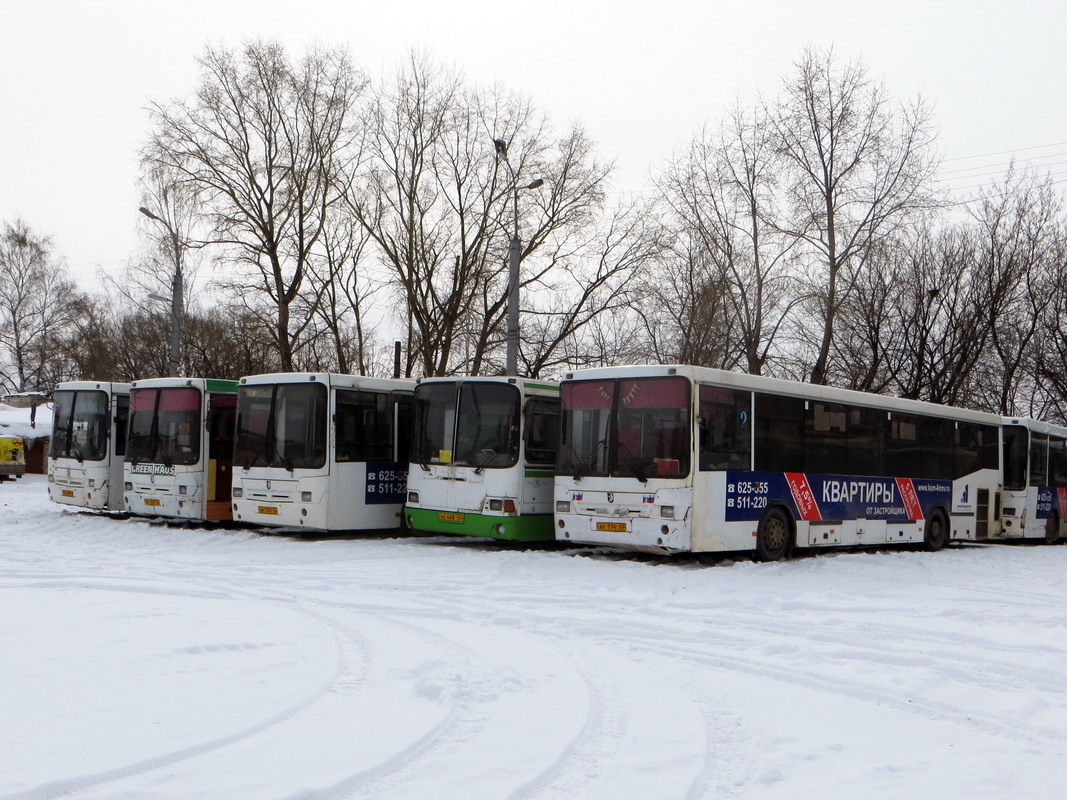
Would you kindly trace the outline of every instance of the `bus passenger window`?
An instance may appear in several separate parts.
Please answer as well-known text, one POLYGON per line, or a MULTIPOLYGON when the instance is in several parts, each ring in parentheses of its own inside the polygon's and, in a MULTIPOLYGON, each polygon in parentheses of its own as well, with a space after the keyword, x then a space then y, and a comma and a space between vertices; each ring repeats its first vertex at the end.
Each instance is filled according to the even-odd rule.
POLYGON ((751 470, 751 392, 701 385, 699 391, 699 469, 703 471, 718 470, 751 470))
POLYGON ((555 464, 559 437, 560 402, 556 399, 534 397, 527 401, 525 411, 526 462, 533 464, 550 466, 555 464))

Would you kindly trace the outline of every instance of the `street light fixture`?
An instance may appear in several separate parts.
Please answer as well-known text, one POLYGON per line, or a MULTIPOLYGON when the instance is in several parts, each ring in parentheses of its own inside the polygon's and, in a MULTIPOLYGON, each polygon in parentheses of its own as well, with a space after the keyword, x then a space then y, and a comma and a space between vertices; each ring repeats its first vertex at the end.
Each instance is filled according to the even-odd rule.
POLYGON ((496 137, 493 141, 498 160, 502 156, 511 176, 514 225, 509 250, 509 271, 507 317, 506 375, 518 376, 519 310, 519 267, 521 248, 519 236, 518 194, 520 190, 535 189, 543 185, 545 180, 538 178, 522 186, 518 185, 518 177, 507 158, 508 144, 503 140, 496 137))
POLYGON ((168 221, 158 216, 142 205, 139 210, 143 215, 163 225, 170 237, 173 250, 174 270, 172 285, 171 306, 171 331, 169 360, 170 364, 170 377, 178 376, 180 372, 180 360, 182 332, 181 327, 183 302, 182 247, 177 233, 168 221))

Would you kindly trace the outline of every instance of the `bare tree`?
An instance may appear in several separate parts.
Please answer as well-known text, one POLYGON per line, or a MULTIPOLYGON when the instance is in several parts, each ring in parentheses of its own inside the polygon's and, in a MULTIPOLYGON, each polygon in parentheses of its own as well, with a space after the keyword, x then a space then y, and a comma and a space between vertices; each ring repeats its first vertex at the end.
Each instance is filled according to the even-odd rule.
POLYGON ((983 245, 980 255, 983 307, 989 332, 989 357, 983 365, 987 375, 984 405, 1000 414, 1033 414, 1033 401, 1038 393, 1036 364, 1040 359, 1039 346, 1048 342, 1042 335, 1049 321, 1048 309, 1049 299, 1054 296, 1064 254, 1062 202, 1050 178, 1041 178, 1031 173, 1017 175, 1012 167, 1002 182, 983 191, 976 211, 977 233, 983 245))
POLYGON ((378 94, 368 128, 367 158, 350 200, 353 213, 372 238, 400 298, 400 323, 408 326, 408 374, 498 371, 508 293, 507 256, 517 204, 522 241, 520 286, 525 317, 536 314, 555 320, 525 342, 536 350, 522 355, 529 370, 550 362, 555 339, 571 334, 594 305, 591 292, 576 309, 559 305, 553 291, 566 284, 564 270, 583 271, 603 288, 609 280, 594 263, 587 226, 598 217, 606 199, 602 187, 611 167, 598 161, 588 138, 578 126, 553 140, 545 117, 536 113, 528 102, 498 89, 477 91, 466 88, 457 74, 439 69, 422 56, 412 55, 392 85, 378 94), (516 205, 514 192, 541 177, 545 186, 522 192, 516 205), (506 142, 506 155, 498 157, 493 138, 506 142))
POLYGON ((705 128, 669 166, 657 185, 668 212, 667 226, 673 230, 676 243, 659 291, 652 293, 656 303, 675 317, 672 326, 682 345, 676 349, 681 360, 729 369, 740 367, 753 374, 762 373, 794 302, 789 271, 794 241, 782 235, 777 227, 775 154, 763 110, 750 111, 737 104, 714 134, 705 128))
POLYGON ((160 169, 195 187, 214 232, 214 239, 240 269, 237 277, 220 282, 247 303, 248 311, 271 322, 282 368, 290 369, 301 334, 311 318, 307 311, 295 320, 291 312, 307 274, 308 262, 325 226, 328 212, 342 194, 338 176, 359 153, 352 145, 354 107, 366 83, 342 51, 312 50, 294 65, 278 43, 255 42, 246 46, 240 56, 222 48, 209 48, 200 61, 204 75, 193 100, 150 106, 156 130, 143 155, 148 169, 160 169))
POLYGON ((53 255, 49 238, 35 234, 22 219, 5 224, 0 239, 0 386, 13 391, 37 391, 50 389, 54 378, 52 361, 62 356, 58 338, 77 318, 82 296, 68 277, 65 265, 53 255))
POLYGON ((790 221, 780 229, 801 243, 814 271, 812 278, 819 332, 810 373, 812 383, 826 383, 829 373, 836 318, 842 303, 852 290, 874 246, 907 221, 913 213, 936 205, 929 184, 938 162, 932 147, 934 136, 930 112, 920 99, 906 105, 894 102, 884 85, 870 78, 862 62, 840 63, 831 50, 823 53, 810 48, 804 52, 778 101, 764 106, 784 167, 783 186, 790 209, 790 221))

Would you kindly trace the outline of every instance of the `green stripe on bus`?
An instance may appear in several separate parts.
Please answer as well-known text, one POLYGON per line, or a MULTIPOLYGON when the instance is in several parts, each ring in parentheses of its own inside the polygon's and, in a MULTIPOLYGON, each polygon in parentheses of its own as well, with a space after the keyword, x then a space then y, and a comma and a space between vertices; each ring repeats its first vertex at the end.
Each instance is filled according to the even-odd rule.
POLYGON ((555 478, 555 473, 551 470, 538 470, 526 469, 524 472, 524 476, 528 478, 555 478))
POLYGON ((223 392, 236 393, 238 389, 238 381, 215 379, 206 379, 206 390, 209 392, 223 392))
POLYGON ((529 515, 515 517, 497 516, 463 512, 446 512, 452 516, 462 516, 462 522, 445 521, 441 520, 437 509, 420 509, 404 507, 404 516, 409 526, 414 532, 429 533, 449 533, 492 538, 496 539, 533 542, 554 540, 553 519, 551 514, 529 515), (500 525, 504 526, 504 532, 497 530, 500 525))
POLYGON ((544 384, 527 382, 523 382, 523 388, 533 388, 559 392, 559 387, 554 385, 548 384, 544 384))

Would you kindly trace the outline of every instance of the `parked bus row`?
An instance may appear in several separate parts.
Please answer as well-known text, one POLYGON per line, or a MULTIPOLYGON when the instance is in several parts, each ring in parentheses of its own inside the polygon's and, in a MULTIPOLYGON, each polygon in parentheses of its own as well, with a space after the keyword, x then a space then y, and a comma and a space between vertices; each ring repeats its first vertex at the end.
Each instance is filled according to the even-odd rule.
POLYGON ((693 366, 651 365, 568 372, 561 383, 509 377, 430 378, 418 381, 297 373, 252 376, 236 381, 168 377, 125 384, 74 382, 57 386, 48 489, 53 501, 81 507, 187 520, 227 520, 313 531, 408 529, 420 533, 450 533, 523 541, 560 541, 659 552, 752 552, 761 560, 783 559, 795 548, 919 543, 934 551, 950 542, 1030 538, 1054 542, 1067 536, 1067 428, 1037 421, 693 366))

